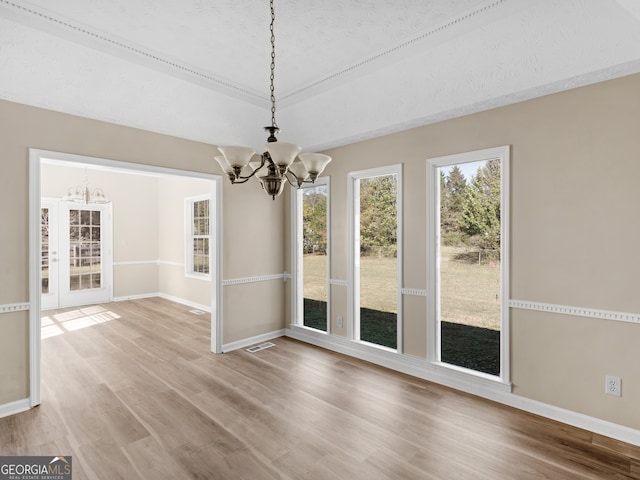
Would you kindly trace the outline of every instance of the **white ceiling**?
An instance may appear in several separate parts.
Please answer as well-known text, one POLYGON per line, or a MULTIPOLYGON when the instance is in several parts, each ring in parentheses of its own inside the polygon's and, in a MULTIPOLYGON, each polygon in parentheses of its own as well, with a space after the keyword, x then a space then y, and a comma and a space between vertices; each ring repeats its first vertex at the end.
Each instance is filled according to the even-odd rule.
MULTIPOLYGON (((323 149, 640 71, 640 0, 275 0, 277 121, 283 131, 279 139, 298 143, 306 149, 323 149)), ((270 123, 269 87, 269 0, 0 0, 0 98, 215 144, 246 144, 260 147, 266 139, 262 127, 270 123)))

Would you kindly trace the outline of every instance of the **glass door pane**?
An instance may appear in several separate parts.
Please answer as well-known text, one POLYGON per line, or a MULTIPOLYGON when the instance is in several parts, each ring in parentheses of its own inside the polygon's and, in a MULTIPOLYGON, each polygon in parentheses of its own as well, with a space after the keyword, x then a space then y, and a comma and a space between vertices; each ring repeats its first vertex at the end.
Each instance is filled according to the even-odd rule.
POLYGON ((50 257, 49 253, 50 249, 49 240, 49 208, 41 208, 41 294, 49 294, 49 273, 50 257))
POLYGON ((59 265, 58 261, 59 243, 58 228, 59 218, 58 199, 43 198, 41 202, 41 235, 40 239, 41 251, 40 261, 41 267, 40 275, 41 293, 41 307, 43 310, 59 308, 59 265))
POLYGON ((69 290, 74 291, 101 288, 102 282, 101 245, 101 211, 70 209, 69 214, 69 290))

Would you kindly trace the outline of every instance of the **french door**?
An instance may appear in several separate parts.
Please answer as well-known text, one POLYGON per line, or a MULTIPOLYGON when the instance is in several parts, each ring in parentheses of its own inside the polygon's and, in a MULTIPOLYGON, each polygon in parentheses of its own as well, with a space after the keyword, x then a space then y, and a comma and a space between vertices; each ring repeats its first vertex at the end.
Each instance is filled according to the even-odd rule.
POLYGON ((41 204, 41 272, 42 310, 108 302, 112 300, 112 204, 92 204, 86 205, 56 200, 42 199, 41 204))

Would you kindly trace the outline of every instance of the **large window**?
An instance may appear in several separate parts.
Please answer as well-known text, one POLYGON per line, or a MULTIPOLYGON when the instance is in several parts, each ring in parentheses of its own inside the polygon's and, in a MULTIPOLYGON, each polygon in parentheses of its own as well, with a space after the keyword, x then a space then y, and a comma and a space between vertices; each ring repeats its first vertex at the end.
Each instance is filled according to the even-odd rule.
POLYGON ((508 146, 433 159, 429 160, 430 216, 429 229, 430 253, 429 342, 431 360, 447 365, 508 380, 508 253, 508 146))
POLYGON ((353 303, 351 310, 353 319, 352 339, 402 352, 401 306, 400 293, 401 269, 401 184, 401 165, 392 166, 350 173, 349 194, 351 200, 352 274, 351 283, 352 291, 349 296, 353 303))
POLYGON ((187 274, 210 277, 210 198, 207 196, 186 199, 187 234, 186 245, 186 270, 187 274))
POLYGON ((295 237, 296 253, 296 307, 298 324, 321 331, 328 332, 328 308, 329 234, 328 225, 329 203, 329 177, 319 178, 313 185, 303 187, 295 192, 294 212, 296 229, 295 237))

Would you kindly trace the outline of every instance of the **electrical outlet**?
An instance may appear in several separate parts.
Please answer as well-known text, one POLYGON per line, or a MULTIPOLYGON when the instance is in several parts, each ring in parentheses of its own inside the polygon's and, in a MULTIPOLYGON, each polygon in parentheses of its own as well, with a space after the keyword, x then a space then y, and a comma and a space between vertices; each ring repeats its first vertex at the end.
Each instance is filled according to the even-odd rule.
POLYGON ((338 328, 343 328, 343 318, 342 316, 338 316, 337 319, 337 324, 338 328))
POLYGON ((607 375, 605 379, 606 380, 605 385, 605 393, 611 395, 621 397, 621 378, 607 375))

